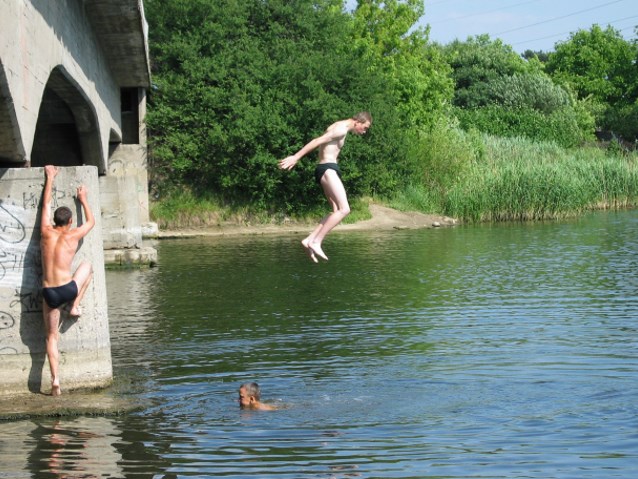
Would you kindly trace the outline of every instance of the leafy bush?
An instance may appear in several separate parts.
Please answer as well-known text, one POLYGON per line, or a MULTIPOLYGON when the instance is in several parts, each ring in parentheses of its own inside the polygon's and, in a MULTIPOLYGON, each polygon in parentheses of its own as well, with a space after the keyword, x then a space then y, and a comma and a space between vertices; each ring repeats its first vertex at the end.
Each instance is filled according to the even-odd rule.
POLYGON ((497 136, 512 137, 525 137, 541 141, 553 141, 564 147, 573 147, 581 144, 586 140, 591 139, 593 134, 593 123, 587 115, 582 114, 570 107, 563 107, 548 114, 529 108, 509 108, 493 105, 470 110, 466 109, 456 109, 455 111, 461 126, 465 129, 475 128, 482 132, 497 136))
POLYGON ((596 126, 604 130, 611 130, 621 134, 626 140, 633 141, 638 137, 638 129, 630 125, 635 116, 631 112, 638 99, 638 82, 636 74, 636 61, 638 57, 638 42, 626 40, 619 31, 610 26, 604 29, 597 25, 593 25, 590 30, 579 30, 571 35, 568 40, 557 44, 555 52, 551 53, 547 62, 547 71, 554 81, 571 89, 578 98, 585 100, 592 106, 590 111, 596 117, 596 126))
POLYGON ((436 51, 426 49, 423 33, 413 32, 403 37, 418 16, 418 2, 367 2, 358 17, 344 12, 342 2, 331 0, 271 0, 147 0, 145 4, 150 30, 155 88, 149 98, 148 126, 154 197, 186 187, 196 196, 214 192, 224 203, 244 203, 263 210, 291 212, 307 210, 317 203, 325 201, 312 176, 314 153, 288 173, 277 169, 277 160, 292 154, 334 122, 366 109, 373 114, 373 126, 365 138, 350 136, 341 155, 346 185, 351 196, 384 193, 405 182, 405 160, 410 126, 427 124, 437 117, 453 92, 445 64, 436 51), (361 34, 361 20, 375 26, 373 39, 361 34), (404 21, 399 31, 392 15, 380 15, 384 10, 400 12, 404 21), (363 15, 373 3, 376 8, 363 15))
POLYGON ((526 72, 529 68, 528 64, 514 52, 511 46, 504 44, 499 40, 491 40, 488 35, 480 35, 475 37, 469 37, 467 41, 456 40, 442 48, 443 55, 452 68, 452 77, 455 84, 453 104, 461 108, 473 108, 490 104, 493 100, 488 85, 500 78, 526 72))
POLYGON ((490 82, 487 87, 489 100, 508 108, 527 108, 548 114, 571 105, 571 99, 569 93, 559 86, 553 83, 547 75, 539 73, 527 74, 517 74, 499 77, 490 82))

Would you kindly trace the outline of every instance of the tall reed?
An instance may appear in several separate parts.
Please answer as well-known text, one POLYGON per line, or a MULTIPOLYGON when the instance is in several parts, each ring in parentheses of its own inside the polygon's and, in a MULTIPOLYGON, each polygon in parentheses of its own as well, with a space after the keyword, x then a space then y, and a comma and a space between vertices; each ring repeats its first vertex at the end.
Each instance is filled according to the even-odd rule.
POLYGON ((638 204, 638 159, 636 155, 610 155, 603 150, 596 148, 565 149, 550 143, 540 143, 518 138, 484 137, 484 154, 470 163, 462 175, 449 188, 442 199, 444 213, 468 221, 492 221, 548 219, 574 215, 588 209, 628 207, 638 204))

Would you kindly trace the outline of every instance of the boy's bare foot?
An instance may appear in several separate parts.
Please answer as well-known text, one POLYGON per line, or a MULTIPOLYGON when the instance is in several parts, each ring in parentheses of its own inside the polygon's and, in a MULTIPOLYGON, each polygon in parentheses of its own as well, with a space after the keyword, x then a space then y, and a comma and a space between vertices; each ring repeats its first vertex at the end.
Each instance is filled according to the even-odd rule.
POLYGON ((81 307, 77 306, 79 307, 74 307, 69 311, 70 316, 78 318, 81 317, 82 313, 81 307))
POLYGON ((51 396, 60 396, 61 394, 61 390, 60 386, 58 382, 54 382, 52 385, 51 394, 51 396))
POLYGON ((309 242, 308 244, 307 240, 303 240, 301 243, 310 259, 315 263, 319 262, 315 255, 313 250, 309 247, 309 242))
POLYGON ((308 247, 305 248, 307 254, 314 263, 318 263, 319 262, 314 253, 312 249, 308 247))
POLYGON ((318 263, 319 261, 311 248, 306 248, 306 251, 311 260, 315 263, 318 263))
POLYGON ((326 255, 323 251, 320 244, 316 243, 309 243, 308 247, 315 255, 320 257, 325 260, 328 261, 328 257, 326 255))

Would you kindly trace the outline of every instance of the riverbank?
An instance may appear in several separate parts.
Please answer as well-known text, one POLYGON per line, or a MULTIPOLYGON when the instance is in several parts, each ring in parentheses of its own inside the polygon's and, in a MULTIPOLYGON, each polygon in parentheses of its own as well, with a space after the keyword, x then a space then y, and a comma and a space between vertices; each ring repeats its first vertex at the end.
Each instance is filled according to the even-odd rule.
MULTIPOLYGON (((350 224, 341 224, 332 231, 374 231, 412 229, 444 227, 454 226, 459 224, 458 220, 444 216, 425 214, 417 212, 403 212, 376 204, 370 204, 369 209, 372 217, 370 219, 350 224)), ((184 238, 202 236, 264 235, 269 234, 289 234, 306 233, 316 224, 288 223, 276 224, 253 225, 223 224, 201 228, 195 228, 175 230, 163 230, 158 232, 158 239, 184 238)))
POLYGON ((119 415, 139 409, 143 406, 138 399, 134 400, 110 394, 109 389, 97 391, 66 391, 60 396, 55 397, 45 394, 34 394, 0 397, 0 420, 14 420, 32 417, 94 416, 100 416, 119 415))

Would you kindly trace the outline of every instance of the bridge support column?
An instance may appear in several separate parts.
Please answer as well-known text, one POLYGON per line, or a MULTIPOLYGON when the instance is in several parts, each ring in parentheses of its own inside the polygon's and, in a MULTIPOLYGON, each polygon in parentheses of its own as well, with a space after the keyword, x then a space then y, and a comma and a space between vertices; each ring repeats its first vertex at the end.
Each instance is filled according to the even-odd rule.
POLYGON ((157 262, 157 252, 155 248, 144 244, 144 237, 157 236, 157 225, 149 221, 148 180, 145 145, 118 145, 111 153, 107 175, 100 177, 101 195, 104 242, 104 255, 107 266, 131 267, 154 266, 157 262))
MULTIPOLYGON (((40 227, 42 191, 45 177, 43 168, 23 168, 19 169, 0 169, 0 396, 50 391, 50 375, 46 355, 41 293, 42 273, 40 249, 40 227)), ((104 387, 112 383, 112 368, 106 292, 100 200, 97 168, 92 166, 61 168, 55 180, 53 195, 53 209, 62 206, 70 207, 74 215, 74 225, 84 219, 81 206, 75 197, 77 187, 83 183, 88 189, 88 201, 96 219, 95 228, 82 240, 74 262, 74 269, 81 260, 91 261, 95 273, 82 301, 83 314, 79 320, 70 318, 66 312, 62 313, 60 332, 60 376, 63 391, 80 388, 104 387)))

